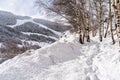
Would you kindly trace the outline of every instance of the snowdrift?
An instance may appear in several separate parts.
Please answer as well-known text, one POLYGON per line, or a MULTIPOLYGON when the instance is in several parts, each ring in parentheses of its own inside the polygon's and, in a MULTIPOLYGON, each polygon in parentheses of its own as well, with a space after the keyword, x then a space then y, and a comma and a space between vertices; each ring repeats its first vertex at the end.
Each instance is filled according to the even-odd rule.
POLYGON ((91 43, 86 43, 83 45, 79 44, 78 40, 78 36, 75 34, 74 34, 66 33, 65 36, 58 41, 46 47, 44 47, 35 51, 33 50, 28 51, 24 53, 21 55, 19 55, 12 59, 6 61, 0 65, 0 79, 3 80, 119 80, 120 78, 120 50, 118 45, 111 45, 110 39, 108 38, 101 43, 96 38, 92 38, 91 43))

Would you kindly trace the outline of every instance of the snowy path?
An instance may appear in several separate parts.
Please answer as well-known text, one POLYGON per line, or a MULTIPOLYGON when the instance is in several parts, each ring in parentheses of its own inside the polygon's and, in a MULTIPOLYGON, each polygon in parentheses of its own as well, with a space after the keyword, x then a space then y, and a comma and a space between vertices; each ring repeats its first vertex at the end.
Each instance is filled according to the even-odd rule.
POLYGON ((96 69, 98 69, 94 66, 93 65, 93 61, 94 57, 96 57, 99 53, 100 49, 100 45, 97 43, 95 43, 91 45, 90 44, 88 45, 81 46, 81 50, 83 53, 84 54, 80 56, 74 60, 69 61, 62 63, 52 66, 51 66, 47 69, 45 69, 39 76, 39 74, 32 79, 35 80, 40 80, 38 79, 45 80, 99 80, 96 74, 96 69), (94 50, 94 52, 90 51, 93 50, 94 50))
POLYGON ((76 35, 72 35, 68 36, 64 39, 62 39, 59 41, 49 46, 39 49, 35 51, 29 51, 12 59, 7 61, 0 65, 0 79, 3 80, 119 80, 120 78, 120 49, 118 45, 114 45, 114 46, 110 44, 111 42, 109 38, 105 41, 101 43, 97 40, 93 38, 93 42, 91 39, 91 43, 87 43, 83 45, 80 45, 75 37, 74 36, 76 35))

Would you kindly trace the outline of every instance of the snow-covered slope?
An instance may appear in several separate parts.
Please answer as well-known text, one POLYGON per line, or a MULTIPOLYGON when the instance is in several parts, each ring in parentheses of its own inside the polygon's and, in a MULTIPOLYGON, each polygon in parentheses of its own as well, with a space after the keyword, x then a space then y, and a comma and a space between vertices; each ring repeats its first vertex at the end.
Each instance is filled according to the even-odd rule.
POLYGON ((69 34, 69 32, 68 31, 67 35, 58 41, 48 46, 34 51, 35 50, 32 50, 28 51, 21 55, 19 55, 14 58, 10 60, 6 61, 0 65, 0 79, 3 80, 119 80, 120 78, 120 50, 118 45, 117 44, 113 46, 110 41, 112 39, 108 38, 103 41, 105 42, 100 43, 97 38, 92 38, 91 43, 86 43, 83 45, 79 44, 78 39, 78 35, 76 34, 69 34))
MULTIPOLYGON (((61 23, 55 21, 50 21, 51 20, 39 19, 39 18, 33 18, 28 16, 20 16, 20 15, 16 15, 10 12, 6 12, 6 11, 0 11, 0 44, 4 44, 4 45, 0 46, 0 63, 3 62, 4 60, 11 58, 8 54, 11 54, 10 51, 6 52, 8 50, 9 47, 8 47, 8 45, 5 45, 5 44, 8 44, 9 43, 10 46, 13 47, 13 45, 10 44, 16 44, 14 45, 14 50, 17 50, 15 49, 15 45, 17 44, 18 46, 22 47, 22 46, 31 46, 32 49, 35 49, 32 46, 36 46, 36 47, 39 46, 39 47, 42 47, 50 44, 56 41, 56 40, 58 40, 64 31, 68 30, 70 27, 71 26, 61 23), (4 46, 6 47, 8 47, 8 48, 4 48, 4 46), (3 47, 1 48, 1 47, 3 47), (5 49, 7 49, 5 50, 5 49), (6 54, 6 53, 8 53, 6 54), (4 56, 3 56, 4 55, 4 56)), ((12 55, 11 56, 14 57, 14 56, 17 56, 14 53, 12 53, 12 55)), ((13 49, 9 49, 9 50, 11 50, 12 52, 14 52, 13 49)), ((20 52, 22 53, 21 51, 23 50, 20 50, 20 52)), ((19 54, 15 52, 16 54, 19 54)))
MULTIPOLYGON (((69 29, 70 27, 67 25, 63 25, 62 23, 58 23, 47 20, 41 19, 35 19, 28 16, 23 16, 15 15, 9 12, 4 11, 0 11, 0 42, 3 42, 10 39, 10 38, 14 38, 16 41, 16 39, 18 40, 19 38, 19 41, 22 40, 27 40, 32 42, 41 43, 41 42, 44 43, 52 43, 56 41, 61 35, 61 32, 65 32, 64 31, 69 29)), ((22 42, 18 42, 20 43, 22 42)))

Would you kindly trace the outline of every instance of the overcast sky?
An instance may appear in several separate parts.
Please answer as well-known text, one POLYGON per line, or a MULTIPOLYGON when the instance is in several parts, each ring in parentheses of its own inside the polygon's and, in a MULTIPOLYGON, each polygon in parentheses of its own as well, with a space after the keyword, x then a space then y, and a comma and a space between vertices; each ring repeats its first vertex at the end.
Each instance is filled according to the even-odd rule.
POLYGON ((0 10, 9 11, 14 13, 15 14, 28 16, 32 16, 39 15, 38 12, 37 8, 35 7, 34 6, 34 0, 0 0, 0 10))

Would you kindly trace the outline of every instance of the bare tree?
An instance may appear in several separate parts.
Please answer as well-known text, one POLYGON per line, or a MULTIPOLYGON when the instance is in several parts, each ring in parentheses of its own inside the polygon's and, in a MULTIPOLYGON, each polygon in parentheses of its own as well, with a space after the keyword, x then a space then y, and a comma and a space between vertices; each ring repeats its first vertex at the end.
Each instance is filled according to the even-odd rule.
POLYGON ((112 40, 113 44, 115 44, 114 35, 113 36, 112 25, 112 20, 111 7, 111 0, 109 0, 109 12, 110 24, 110 29, 112 40))
POLYGON ((120 15, 118 15, 120 12, 120 5, 117 5, 120 4, 120 1, 118 0, 114 0, 110 1, 112 0, 107 1, 109 0, 53 0, 52 5, 53 6, 49 6, 43 3, 42 2, 41 0, 37 0, 36 5, 37 3, 40 8, 41 4, 43 6, 50 11, 56 13, 54 14, 60 15, 60 16, 65 18, 73 27, 72 30, 73 28, 75 32, 79 33, 80 39, 79 37, 79 42, 82 44, 84 44, 85 38, 87 42, 90 42, 90 37, 91 31, 93 36, 96 36, 97 31, 99 34, 99 40, 101 41, 103 40, 103 36, 106 37, 108 32, 109 32, 109 28, 110 30, 110 31, 112 39, 113 44, 115 44, 115 42, 113 32, 113 25, 112 27, 113 22, 112 7, 111 5, 112 3, 113 2, 117 3, 114 5, 113 6, 115 10, 115 14, 116 16, 115 18, 117 19, 116 21, 117 31, 116 29, 117 33, 117 34, 119 37, 119 41, 120 39, 120 33, 119 35, 120 30, 119 23, 120 19, 118 20, 118 17, 120 17, 120 15), (103 24, 107 24, 107 26, 105 25, 103 24))
POLYGON ((120 0, 112 0, 113 4, 114 11, 115 19, 115 24, 116 22, 115 26, 116 24, 116 30, 119 41, 119 46, 120 44, 120 0))

